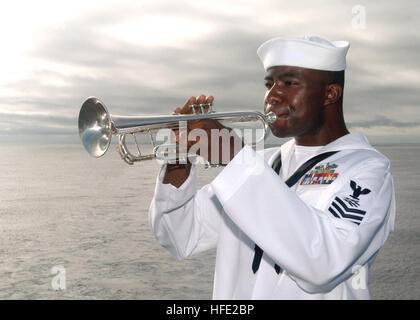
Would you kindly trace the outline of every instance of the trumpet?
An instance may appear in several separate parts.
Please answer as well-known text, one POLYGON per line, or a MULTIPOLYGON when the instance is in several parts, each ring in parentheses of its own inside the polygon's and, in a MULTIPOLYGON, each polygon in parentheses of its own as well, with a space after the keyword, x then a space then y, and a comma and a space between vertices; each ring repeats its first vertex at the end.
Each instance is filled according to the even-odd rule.
POLYGON ((104 104, 97 97, 89 97, 83 103, 79 113, 78 122, 79 135, 84 147, 89 154, 94 157, 101 157, 106 153, 110 145, 112 136, 117 134, 118 138, 118 145, 117 150, 123 160, 131 166, 134 162, 159 158, 160 150, 161 145, 156 146, 152 133, 153 130, 167 129, 179 129, 179 124, 183 121, 189 121, 207 119, 222 121, 245 122, 256 121, 261 123, 263 131, 263 136, 258 141, 264 140, 268 136, 270 124, 276 121, 277 117, 272 111, 265 115, 256 111, 248 111, 226 112, 217 113, 212 110, 210 105, 190 105, 195 114, 174 115, 166 116, 129 116, 111 115, 104 104), (142 154, 135 137, 135 133, 146 132, 150 135, 151 142, 153 146, 153 152, 149 154, 142 154), (132 134, 137 148, 137 155, 130 152, 126 144, 126 134, 132 134), (200 108, 201 114, 196 110, 200 108))

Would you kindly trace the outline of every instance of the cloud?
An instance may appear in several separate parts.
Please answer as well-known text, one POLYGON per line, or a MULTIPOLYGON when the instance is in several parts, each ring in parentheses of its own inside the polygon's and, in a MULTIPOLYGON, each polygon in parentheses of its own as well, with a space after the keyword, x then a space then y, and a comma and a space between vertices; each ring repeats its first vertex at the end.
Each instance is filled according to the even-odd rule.
MULTIPOLYGON (((277 1, 241 1, 233 3, 218 1, 205 4, 191 1, 176 2, 170 1, 110 1, 108 5, 91 4, 83 10, 81 3, 76 2, 67 15, 57 5, 53 8, 61 19, 52 19, 55 11, 45 17, 46 22, 38 24, 34 33, 36 41, 19 58, 24 64, 15 66, 17 71, 9 81, 0 81, 0 122, 3 127, 0 138, 15 133, 33 135, 77 135, 76 123, 79 109, 84 99, 93 95, 102 99, 112 114, 168 114, 192 95, 211 94, 216 96, 215 109, 220 111, 233 110, 260 110, 264 93, 263 81, 264 73, 255 52, 257 47, 270 37, 280 35, 299 35, 311 33, 335 40, 343 38, 350 40, 349 68, 346 72, 345 115, 350 127, 369 129, 372 136, 379 127, 387 127, 391 135, 400 128, 414 127, 419 120, 417 90, 420 84, 420 74, 417 55, 419 48, 417 5, 412 1, 405 3, 405 8, 400 8, 398 3, 388 2, 378 5, 373 1, 363 1, 367 11, 367 28, 363 31, 351 29, 352 5, 325 0, 316 6, 311 2, 281 3, 277 1)), ((417 139, 417 132, 408 133, 417 139)))

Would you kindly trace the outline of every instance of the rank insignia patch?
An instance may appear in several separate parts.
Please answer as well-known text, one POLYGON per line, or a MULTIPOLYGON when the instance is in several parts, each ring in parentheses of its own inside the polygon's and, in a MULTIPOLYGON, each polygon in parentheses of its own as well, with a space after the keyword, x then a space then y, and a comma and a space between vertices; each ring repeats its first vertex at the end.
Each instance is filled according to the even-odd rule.
POLYGON ((335 164, 331 164, 327 163, 327 164, 316 166, 311 172, 306 174, 302 179, 300 183, 300 185, 307 185, 326 184, 330 184, 338 177, 339 173, 335 172, 335 169, 339 166, 335 164))
POLYGON ((358 225, 360 224, 366 212, 366 211, 358 209, 351 208, 344 203, 340 198, 336 197, 335 198, 330 207, 329 210, 336 218, 344 219, 352 222, 358 225))
POLYGON ((342 199, 336 196, 328 210, 334 215, 334 217, 347 220, 359 225, 362 221, 366 213, 366 211, 360 209, 360 201, 359 197, 362 195, 368 195, 371 191, 370 189, 361 187, 354 181, 350 179, 350 186, 353 192, 354 193, 342 199))

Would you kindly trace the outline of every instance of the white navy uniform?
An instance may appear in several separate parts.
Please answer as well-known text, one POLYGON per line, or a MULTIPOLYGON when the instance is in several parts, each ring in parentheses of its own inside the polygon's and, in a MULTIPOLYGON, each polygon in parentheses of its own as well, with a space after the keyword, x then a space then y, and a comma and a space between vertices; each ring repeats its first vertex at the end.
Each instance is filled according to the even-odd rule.
MULTIPOLYGON (((394 189, 389 160, 372 147, 361 132, 348 134, 321 148, 314 149, 314 155, 330 151, 340 151, 312 167, 291 189, 283 182, 293 173, 289 170, 294 158, 295 143, 294 139, 277 148, 271 148, 257 153, 246 145, 211 183, 197 191, 194 165, 187 180, 178 188, 162 182, 166 166, 161 167, 149 213, 151 227, 158 241, 178 259, 183 259, 191 255, 217 246, 216 268, 214 280, 213 299, 369 299, 368 280, 368 270, 393 227, 395 215, 394 189), (256 245, 264 251, 257 272, 252 269, 256 245), (281 153, 282 163, 279 177, 271 166, 281 153)), ((297 157, 298 161, 294 167, 298 167, 308 159, 297 157)))

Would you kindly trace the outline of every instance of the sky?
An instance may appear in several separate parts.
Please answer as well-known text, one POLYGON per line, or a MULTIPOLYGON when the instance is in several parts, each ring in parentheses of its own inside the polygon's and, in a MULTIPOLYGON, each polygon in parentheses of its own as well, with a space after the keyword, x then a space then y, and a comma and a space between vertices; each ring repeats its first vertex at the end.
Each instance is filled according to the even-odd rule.
POLYGON ((77 126, 77 119, 81 104, 90 95, 101 99, 112 114, 131 115, 152 115, 170 114, 175 107, 182 106, 188 97, 203 94, 215 96, 214 109, 218 111, 261 111, 264 93, 264 71, 256 53, 258 46, 272 37, 314 35, 330 40, 348 40, 351 44, 347 57, 346 83, 344 93, 345 118, 350 131, 363 131, 373 143, 420 143, 420 119, 419 104, 420 72, 418 54, 420 50, 420 8, 417 1, 339 1, 223 0, 201 1, 152 0, 124 1, 70 0, 0 1, 0 143, 80 143, 77 126))

